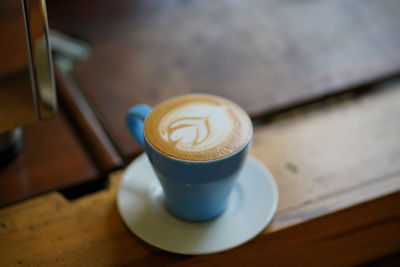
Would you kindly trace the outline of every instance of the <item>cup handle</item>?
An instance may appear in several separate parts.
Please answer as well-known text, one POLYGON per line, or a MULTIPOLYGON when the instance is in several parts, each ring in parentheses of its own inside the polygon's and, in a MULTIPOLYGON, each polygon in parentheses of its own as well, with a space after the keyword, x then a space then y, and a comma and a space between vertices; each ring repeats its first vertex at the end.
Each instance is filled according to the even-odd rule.
POLYGON ((135 140, 141 147, 143 150, 144 148, 144 121, 149 114, 152 110, 153 109, 149 106, 144 104, 138 104, 130 109, 127 114, 126 117, 126 124, 128 128, 131 135, 135 140))

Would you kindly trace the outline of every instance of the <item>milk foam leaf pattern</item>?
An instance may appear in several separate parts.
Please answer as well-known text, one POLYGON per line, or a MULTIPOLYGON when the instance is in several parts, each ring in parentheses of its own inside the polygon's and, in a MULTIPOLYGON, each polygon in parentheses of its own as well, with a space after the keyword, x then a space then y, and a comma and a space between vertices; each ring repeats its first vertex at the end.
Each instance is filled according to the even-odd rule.
POLYGON ((168 125, 167 130, 167 134, 169 141, 175 144, 181 142, 186 144, 190 144, 193 146, 199 145, 206 141, 210 133, 209 118, 207 117, 184 117, 173 121, 168 125))

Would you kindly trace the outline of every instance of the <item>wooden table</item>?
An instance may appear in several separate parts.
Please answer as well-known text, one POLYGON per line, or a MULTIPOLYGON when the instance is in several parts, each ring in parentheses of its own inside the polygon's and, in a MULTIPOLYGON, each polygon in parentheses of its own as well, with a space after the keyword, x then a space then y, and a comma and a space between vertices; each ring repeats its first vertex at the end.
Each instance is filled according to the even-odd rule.
POLYGON ((145 266, 186 265, 203 266, 283 265, 292 266, 333 266, 365 263, 400 251, 400 83, 380 85, 379 87, 364 94, 353 96, 346 95, 288 112, 256 127, 251 153, 260 159, 273 173, 279 188, 280 198, 277 212, 272 221, 260 235, 242 246, 225 252, 204 256, 185 256, 164 252, 146 244, 129 231, 120 218, 114 198, 124 169, 110 174, 110 184, 108 189, 69 202, 55 191, 0 210, 0 266, 35 266, 40 265, 61 266, 118 266, 122 265, 145 266))
POLYGON ((382 83, 400 72, 399 0, 369 1, 324 0, 314 1, 211 1, 155 1, 97 0, 95 4, 79 0, 61 1, 48 0, 50 26, 87 42, 91 48, 90 57, 75 64, 69 72, 57 71, 56 75, 61 111, 55 119, 27 127, 24 138, 25 149, 17 160, 0 172, 0 205, 13 204, 0 209, 0 266, 49 266, 188 265, 285 265, 292 266, 351 265, 377 261, 390 266, 400 266, 399 256, 387 257, 400 251, 400 81, 382 83), (129 231, 122 221, 116 207, 115 196, 123 171, 122 166, 140 153, 124 126, 123 116, 129 107, 140 102, 154 104, 169 96, 198 91, 220 94, 239 103, 249 112, 256 123, 252 154, 259 158, 275 175, 280 194, 278 210, 271 223, 259 236, 238 248, 213 255, 194 257, 167 253, 146 244, 129 231), (107 174, 110 181, 109 188, 99 190, 107 174))
POLYGON ((91 2, 76 0, 48 0, 49 22, 51 27, 87 42, 91 47, 91 55, 76 64, 73 71, 74 77, 124 160, 129 163, 140 151, 127 132, 123 118, 129 108, 138 103, 155 104, 167 97, 190 92, 203 92, 221 95, 238 103, 255 119, 327 96, 358 89, 367 84, 383 80, 399 72, 400 68, 400 6, 398 0, 367 1, 363 0, 274 1, 258 0, 246 1, 228 0, 170 1, 156 0, 115 1, 97 0, 95 6, 91 2))
POLYGON ((101 173, 88 152, 82 144, 79 137, 66 117, 64 112, 60 110, 54 118, 27 126, 23 128, 23 146, 21 152, 16 159, 6 166, 0 169, 0 206, 4 206, 39 194, 55 190, 69 188, 83 183, 92 181, 98 178, 101 173))

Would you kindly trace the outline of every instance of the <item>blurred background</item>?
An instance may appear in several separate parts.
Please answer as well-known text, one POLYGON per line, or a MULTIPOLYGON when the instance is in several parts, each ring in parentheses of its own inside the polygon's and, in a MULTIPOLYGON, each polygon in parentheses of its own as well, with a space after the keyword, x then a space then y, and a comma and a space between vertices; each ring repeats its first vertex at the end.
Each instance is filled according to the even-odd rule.
MULTIPOLYGON (((202 92, 221 95, 236 102, 248 111, 255 123, 265 121, 285 111, 342 95, 355 94, 367 90, 369 85, 392 79, 400 74, 400 0, 344 0, 270 1, 208 0, 199 1, 189 0, 99 0, 95 1, 61 0, 46 0, 54 69, 55 85, 57 91, 58 109, 54 116, 56 105, 53 100, 38 108, 30 97, 28 58, 26 48, 13 45, 2 40, 0 92, 2 107, 9 107, 0 112, 0 120, 3 132, 23 125, 22 149, 16 158, 0 169, 0 205, 6 205, 49 190, 61 190, 66 196, 71 198, 103 187, 108 173, 127 164, 141 152, 129 135, 124 124, 124 116, 129 107, 139 103, 155 104, 168 97, 183 93, 202 92), (26 82, 15 96, 5 92, 11 78, 20 82, 22 74, 26 82), (6 126, 6 118, 23 116, 18 125, 6 126), (25 104, 15 104, 24 99, 25 104), (52 115, 51 119, 41 120, 52 115), (50 108, 51 112, 42 111, 50 108)), ((2 35, 24 39, 23 9, 18 1, 7 1, 0 3, 0 31, 2 35)), ((54 99, 55 95, 47 95, 47 99, 54 99)), ((29 7, 35 8, 33 0, 29 7)))

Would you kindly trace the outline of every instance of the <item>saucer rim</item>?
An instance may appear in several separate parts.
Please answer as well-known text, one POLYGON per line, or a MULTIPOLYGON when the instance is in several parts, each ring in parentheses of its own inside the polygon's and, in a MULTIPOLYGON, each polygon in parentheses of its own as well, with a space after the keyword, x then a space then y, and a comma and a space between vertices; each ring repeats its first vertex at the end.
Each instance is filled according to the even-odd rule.
MULTIPOLYGON (((258 223, 257 230, 247 236, 247 237, 232 245, 224 246, 219 249, 205 250, 198 251, 192 250, 182 250, 170 248, 147 241, 145 237, 141 234, 136 232, 129 223, 129 219, 124 216, 126 213, 120 202, 122 201, 122 189, 124 185, 124 181, 130 178, 130 174, 129 169, 133 168, 134 165, 141 161, 143 157, 147 157, 146 153, 142 153, 131 162, 126 168, 122 175, 121 181, 116 195, 117 209, 126 227, 138 238, 144 242, 156 248, 172 253, 184 255, 208 255, 222 252, 241 246, 259 235, 268 225, 271 221, 276 212, 279 200, 279 191, 274 177, 267 167, 256 158, 256 157, 249 153, 244 164, 248 164, 249 160, 254 164, 259 171, 264 174, 262 178, 268 180, 266 186, 270 187, 272 194, 271 201, 268 205, 269 207, 269 211, 266 215, 263 221, 258 223)), ((185 222, 183 223, 195 226, 200 222, 182 221, 185 222)), ((165 221, 158 215, 155 217, 159 217, 161 222, 165 221)), ((147 201, 151 199, 149 196, 147 201)), ((219 217, 213 220, 218 220, 219 217)))

